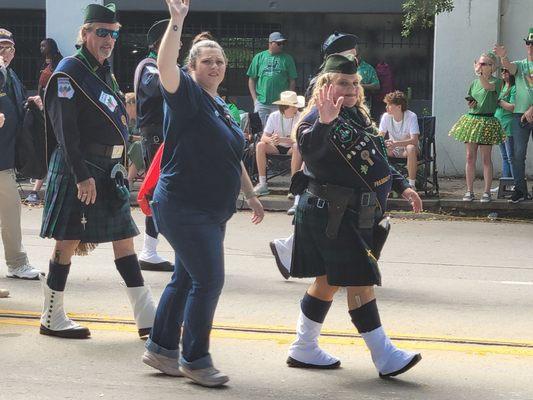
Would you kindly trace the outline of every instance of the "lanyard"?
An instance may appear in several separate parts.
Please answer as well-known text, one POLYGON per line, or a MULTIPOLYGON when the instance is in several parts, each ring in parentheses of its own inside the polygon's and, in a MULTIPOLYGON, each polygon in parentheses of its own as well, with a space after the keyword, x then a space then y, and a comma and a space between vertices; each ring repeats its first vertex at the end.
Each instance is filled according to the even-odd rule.
MULTIPOLYGON (((118 94, 120 90, 118 84, 111 73, 110 74, 110 82, 109 82, 102 80, 100 76, 95 72, 100 66, 96 66, 92 65, 92 64, 84 53, 84 48, 82 47, 77 53, 77 55, 89 68, 92 74, 105 84, 110 87, 115 94, 118 94)), ((106 76, 107 78, 107 73, 106 76)))

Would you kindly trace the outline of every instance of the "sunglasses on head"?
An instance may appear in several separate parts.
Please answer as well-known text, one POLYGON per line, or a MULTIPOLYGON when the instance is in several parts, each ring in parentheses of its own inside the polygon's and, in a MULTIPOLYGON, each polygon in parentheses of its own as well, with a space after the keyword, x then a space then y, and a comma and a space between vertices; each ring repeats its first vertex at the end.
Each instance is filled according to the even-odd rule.
POLYGON ((111 30, 104 28, 97 28, 95 31, 96 35, 101 38, 104 38, 108 36, 108 35, 111 36, 112 39, 117 40, 119 36, 119 31, 117 30, 111 30))

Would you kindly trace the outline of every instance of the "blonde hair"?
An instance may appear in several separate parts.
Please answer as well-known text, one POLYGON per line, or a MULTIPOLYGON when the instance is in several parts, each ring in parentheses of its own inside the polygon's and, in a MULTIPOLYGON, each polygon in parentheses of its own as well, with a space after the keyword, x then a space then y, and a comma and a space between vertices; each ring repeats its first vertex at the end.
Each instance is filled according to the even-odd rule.
MULTIPOLYGON (((296 134, 299 127, 300 123, 312 110, 316 103, 316 100, 319 95, 320 89, 327 85, 334 83, 339 77, 340 73, 334 72, 327 72, 329 73, 324 73, 318 76, 312 94, 308 103, 306 107, 302 113, 298 123, 291 134, 291 138, 296 141, 296 134)), ((364 89, 361 85, 361 75, 357 73, 356 75, 359 83, 358 84, 357 100, 355 106, 365 111, 368 116, 369 110, 365 103, 364 89)))
MULTIPOLYGON (((90 23, 86 23, 84 24, 79 28, 76 43, 76 45, 81 46, 85 43, 84 39, 83 38, 85 33, 92 31, 98 23, 96 22, 92 22, 90 23)), ((117 29, 121 28, 121 24, 117 22, 114 24, 117 25, 117 29)))
POLYGON ((194 70, 196 66, 196 62, 201 53, 201 49, 205 48, 209 48, 216 49, 220 50, 227 65, 227 61, 228 63, 227 57, 223 49, 220 44, 213 40, 201 40, 195 43, 194 43, 189 52, 187 59, 187 63, 189 67, 194 70))

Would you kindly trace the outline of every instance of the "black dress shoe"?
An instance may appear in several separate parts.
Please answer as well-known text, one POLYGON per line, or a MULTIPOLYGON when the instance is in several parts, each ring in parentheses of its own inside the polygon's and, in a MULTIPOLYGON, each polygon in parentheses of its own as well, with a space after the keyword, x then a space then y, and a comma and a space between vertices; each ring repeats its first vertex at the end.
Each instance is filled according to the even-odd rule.
POLYGON ((327 365, 323 365, 309 364, 301 362, 289 356, 286 362, 289 367, 299 368, 318 369, 334 369, 339 368, 341 364, 340 360, 332 364, 327 365))
POLYGON ((138 332, 140 339, 145 340, 149 337, 152 328, 151 327, 149 328, 144 328, 138 329, 138 332))
POLYGON ((379 377, 382 378, 387 378, 396 376, 401 374, 407 371, 416 365, 422 358, 421 354, 416 354, 413 358, 407 365, 400 369, 396 371, 387 374, 383 374, 379 373, 379 377))
POLYGON ((168 261, 166 261, 159 263, 151 263, 146 261, 140 260, 139 261, 139 262, 141 270, 148 271, 156 271, 173 272, 174 270, 174 265, 168 261))
POLYGON ((81 326, 77 328, 73 329, 61 330, 57 331, 49 329, 41 324, 40 327, 40 334, 45 335, 58 337, 62 338, 73 339, 85 339, 90 338, 91 334, 89 329, 81 326))

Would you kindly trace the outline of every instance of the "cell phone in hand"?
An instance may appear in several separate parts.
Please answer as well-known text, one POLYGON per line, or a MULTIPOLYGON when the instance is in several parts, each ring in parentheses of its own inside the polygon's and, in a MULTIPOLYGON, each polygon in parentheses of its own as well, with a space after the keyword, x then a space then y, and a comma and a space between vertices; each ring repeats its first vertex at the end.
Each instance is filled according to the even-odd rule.
POLYGON ((476 101, 472 96, 469 96, 465 97, 465 100, 469 102, 476 101))

